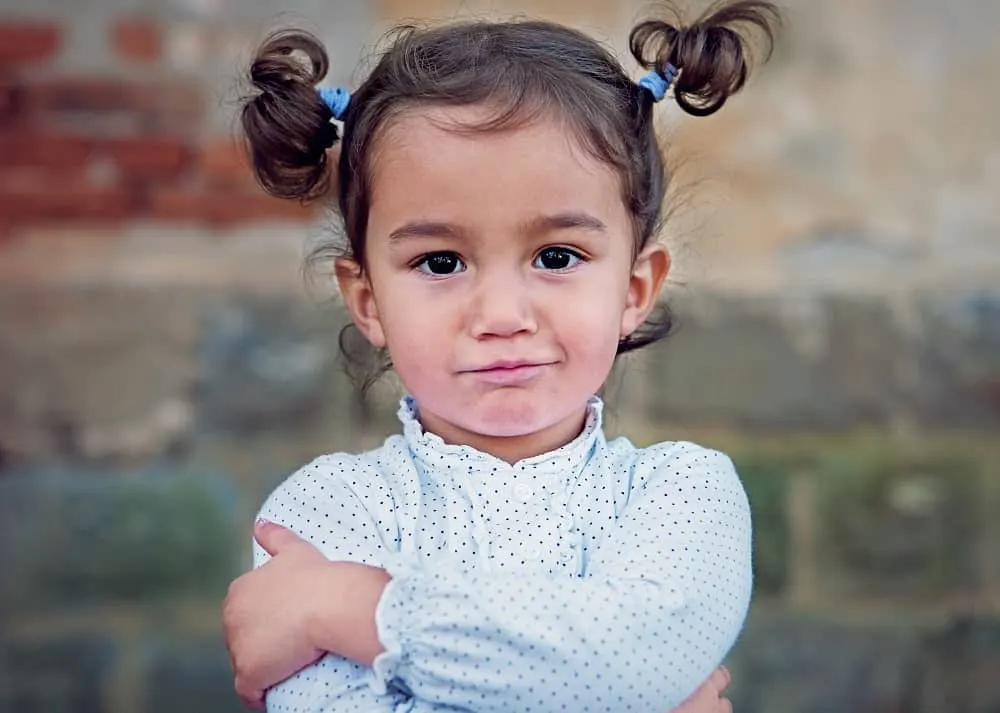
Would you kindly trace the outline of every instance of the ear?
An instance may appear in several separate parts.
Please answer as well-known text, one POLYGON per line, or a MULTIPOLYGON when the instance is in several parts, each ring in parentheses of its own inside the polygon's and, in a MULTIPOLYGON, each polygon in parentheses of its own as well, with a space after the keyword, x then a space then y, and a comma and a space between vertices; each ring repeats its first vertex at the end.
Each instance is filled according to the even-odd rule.
POLYGON ((373 291, 369 280, 355 260, 348 258, 337 258, 335 262, 335 274, 342 296, 354 323, 366 338, 378 349, 387 346, 373 291))
POLYGON ((654 242, 645 247, 635 260, 630 277, 625 307, 622 316, 620 337, 624 338, 628 336, 643 324, 654 308, 671 265, 670 253, 663 245, 654 242))

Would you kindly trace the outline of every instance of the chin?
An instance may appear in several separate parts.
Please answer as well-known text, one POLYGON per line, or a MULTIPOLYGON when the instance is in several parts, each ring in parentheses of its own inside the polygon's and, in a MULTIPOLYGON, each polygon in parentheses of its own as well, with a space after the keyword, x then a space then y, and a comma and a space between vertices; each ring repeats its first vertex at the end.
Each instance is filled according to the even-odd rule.
POLYGON ((539 432, 557 423, 560 419, 558 415, 552 413, 532 399, 499 399, 492 403, 482 403, 460 415, 469 423, 464 426, 467 430, 496 438, 523 437, 539 432))
POLYGON ((513 422, 508 420, 490 419, 481 419, 475 423, 466 425, 465 430, 491 438, 514 438, 530 436, 544 429, 548 424, 543 424, 531 422, 513 422))

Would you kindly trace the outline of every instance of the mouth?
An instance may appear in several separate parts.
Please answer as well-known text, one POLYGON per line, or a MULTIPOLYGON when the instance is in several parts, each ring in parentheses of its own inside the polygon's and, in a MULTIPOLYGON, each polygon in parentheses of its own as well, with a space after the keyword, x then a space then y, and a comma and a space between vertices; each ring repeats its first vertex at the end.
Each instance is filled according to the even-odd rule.
POLYGON ((517 360, 500 360, 481 367, 466 370, 462 372, 485 383, 497 385, 516 385, 530 381, 538 377, 548 367, 554 362, 517 360))
POLYGON ((477 373, 497 371, 512 371, 549 365, 551 363, 541 360, 537 361, 523 360, 499 360, 480 367, 467 370, 473 373, 477 373))

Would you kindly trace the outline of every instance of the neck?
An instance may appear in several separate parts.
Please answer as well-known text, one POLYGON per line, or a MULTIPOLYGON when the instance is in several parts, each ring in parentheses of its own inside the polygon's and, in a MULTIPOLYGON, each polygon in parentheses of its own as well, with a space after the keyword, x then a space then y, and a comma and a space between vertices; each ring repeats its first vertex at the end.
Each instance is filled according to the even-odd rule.
POLYGON ((580 434, 586 421, 587 409, 585 408, 565 419, 534 433, 516 436, 501 437, 485 435, 469 431, 439 418, 434 414, 421 412, 420 419, 424 431, 438 436, 446 443, 453 445, 464 445, 489 454, 510 464, 554 450, 570 442, 580 434))

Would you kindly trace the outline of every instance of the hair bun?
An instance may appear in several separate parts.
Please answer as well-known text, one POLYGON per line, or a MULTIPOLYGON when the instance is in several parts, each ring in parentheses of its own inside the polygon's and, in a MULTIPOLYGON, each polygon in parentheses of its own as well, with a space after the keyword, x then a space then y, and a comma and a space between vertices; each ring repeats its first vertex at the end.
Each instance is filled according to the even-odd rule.
POLYGON ((240 118, 255 176, 266 192, 279 197, 306 200, 318 197, 328 190, 330 178, 327 151, 340 138, 330 109, 318 96, 316 86, 327 74, 329 66, 328 56, 320 41, 312 34, 302 31, 279 31, 271 35, 262 43, 249 69, 249 78, 257 93, 245 101, 240 118))
POLYGON ((716 4, 695 22, 687 26, 652 20, 641 23, 630 34, 630 49, 636 60, 644 67, 662 72, 671 64, 680 71, 673 88, 677 103, 687 113, 698 116, 707 116, 719 110, 729 98, 744 86, 750 71, 748 41, 735 27, 759 30, 766 42, 765 59, 769 58, 773 49, 775 29, 780 23, 780 15, 776 6, 767 0, 737 0, 728 3, 716 4))

